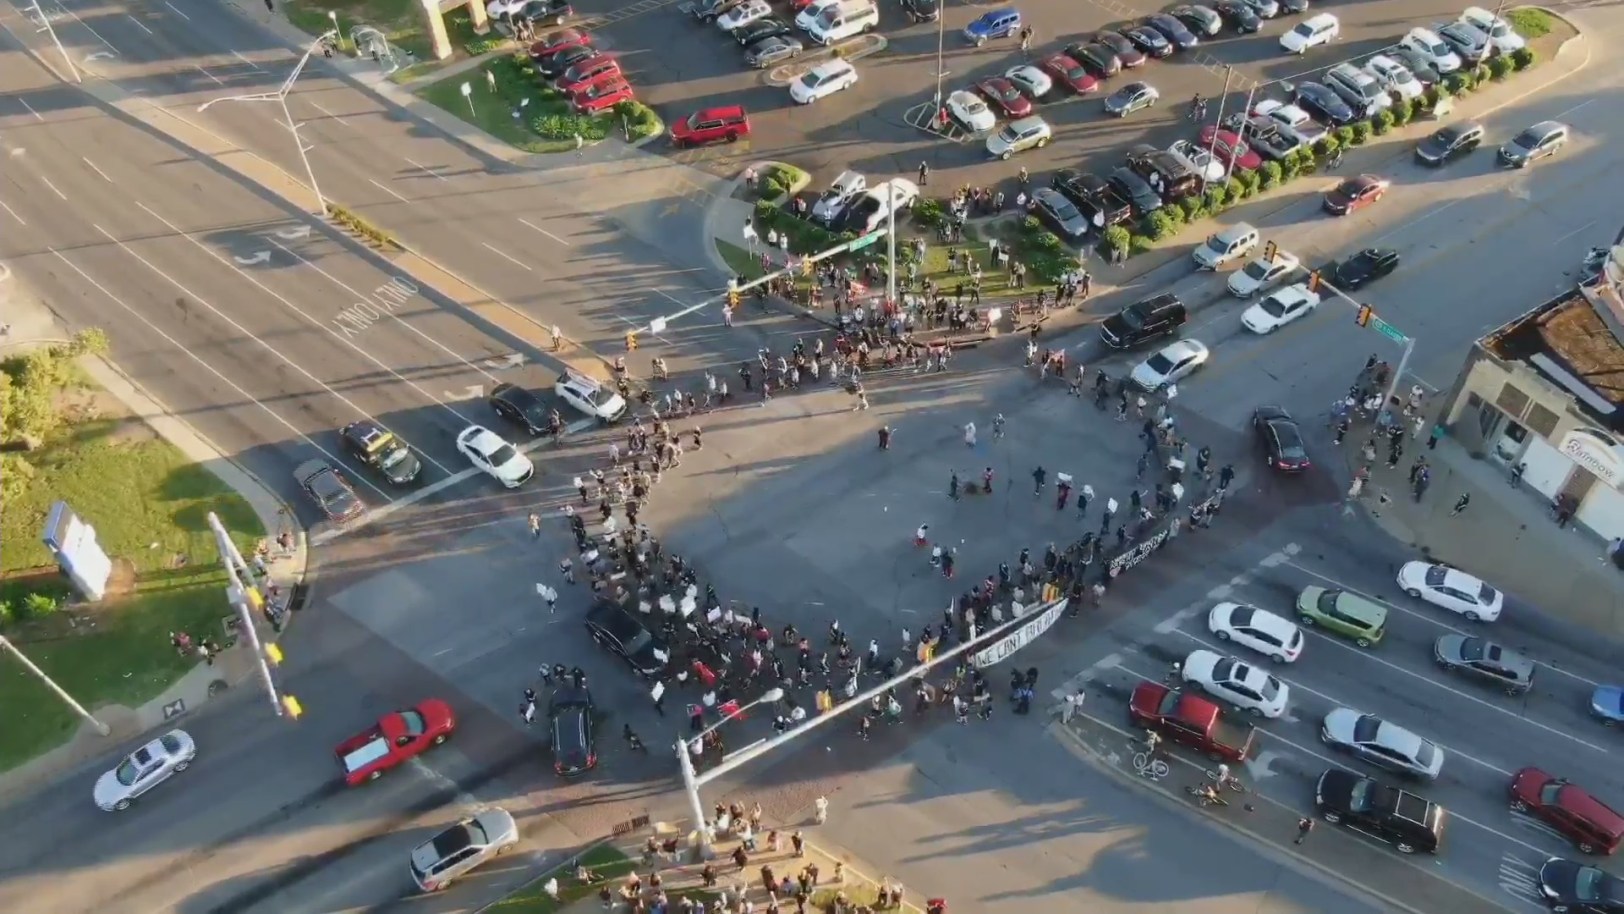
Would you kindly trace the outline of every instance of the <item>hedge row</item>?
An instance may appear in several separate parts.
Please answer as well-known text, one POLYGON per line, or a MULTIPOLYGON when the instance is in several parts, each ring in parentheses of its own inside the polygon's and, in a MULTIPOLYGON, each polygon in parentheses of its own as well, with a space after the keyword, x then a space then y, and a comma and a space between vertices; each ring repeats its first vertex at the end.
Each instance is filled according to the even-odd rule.
POLYGON ((395 240, 391 234, 375 226, 359 215, 338 204, 328 202, 327 207, 328 215, 337 223, 359 237, 378 247, 389 247, 396 246, 395 240))

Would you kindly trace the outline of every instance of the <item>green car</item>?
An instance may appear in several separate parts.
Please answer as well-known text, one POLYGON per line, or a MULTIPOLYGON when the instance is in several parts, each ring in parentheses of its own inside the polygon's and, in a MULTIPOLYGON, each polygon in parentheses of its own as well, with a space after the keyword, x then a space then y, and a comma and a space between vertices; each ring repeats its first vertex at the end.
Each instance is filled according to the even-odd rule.
POLYGON ((1309 585, 1303 589, 1296 602, 1297 617, 1304 626, 1318 626, 1354 641, 1359 647, 1368 648, 1381 641, 1384 634, 1388 613, 1384 607, 1364 597, 1341 590, 1333 590, 1309 585))

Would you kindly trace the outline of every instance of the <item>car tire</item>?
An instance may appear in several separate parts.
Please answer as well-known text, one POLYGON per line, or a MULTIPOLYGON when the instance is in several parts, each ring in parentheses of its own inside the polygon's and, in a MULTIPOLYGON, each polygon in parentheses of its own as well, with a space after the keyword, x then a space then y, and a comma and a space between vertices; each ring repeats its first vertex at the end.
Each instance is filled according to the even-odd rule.
POLYGON ((1476 623, 1481 621, 1481 618, 1478 613, 1469 611, 1463 613, 1463 617, 1468 621, 1476 623))
POLYGON ((174 771, 177 772, 182 772, 188 769, 190 765, 190 760, 184 760, 175 764, 174 771))
POLYGON ((1041 149, 1047 146, 1051 139, 1046 137, 1041 139, 1037 142, 1036 147, 1041 149))
POLYGON ((1414 587, 1405 589, 1405 593, 1412 598, 1422 598, 1422 591, 1418 588, 1412 588, 1414 587))
POLYGON ((383 773, 382 769, 376 769, 369 773, 367 780, 370 781, 375 781, 382 777, 383 773))
POLYGON ((1012 156, 1012 151, 1005 151, 1000 155, 1000 159, 1005 161, 1009 160, 1012 156))
POLYGON ((1398 842, 1394 844, 1395 850, 1401 854, 1408 855, 1412 855, 1416 853, 1417 847, 1406 842, 1398 842))
POLYGON ((434 737, 432 741, 433 745, 443 745, 449 738, 449 733, 441 733, 434 737))
POLYGON ((1371 646, 1372 642, 1367 638, 1355 638, 1355 643, 1359 648, 1367 649, 1371 646))
POLYGON ((1449 672, 1455 670, 1455 665, 1447 661, 1440 660, 1437 661, 1439 665, 1444 671, 1449 672))
POLYGON ((1246 709, 1252 716, 1260 719, 1266 717, 1262 709, 1253 707, 1255 708, 1246 709))
POLYGON ((1315 620, 1310 616, 1306 614, 1299 614, 1298 619, 1305 627, 1313 628, 1316 624, 1315 620))
POLYGON ((128 809, 132 805, 132 801, 127 798, 118 801, 112 807, 114 811, 123 811, 128 809))
POLYGON ((1214 636, 1220 641, 1227 641, 1231 640, 1231 635, 1226 631, 1219 630, 1214 632, 1214 636))
POLYGON ((725 135, 725 141, 728 143, 734 143, 740 138, 737 132, 730 132, 725 135))
POLYGON ((1321 816, 1325 821, 1335 825, 1341 822, 1341 815, 1337 813, 1329 811, 1322 811, 1321 816))
POLYGON ((1510 807, 1513 811, 1526 813, 1528 811, 1528 807, 1526 803, 1520 800, 1513 800, 1510 805, 1510 807))
POLYGON ((1597 848, 1592 844, 1588 842, 1576 843, 1576 848, 1582 853, 1588 855, 1593 855, 1597 853, 1597 848))
POLYGON ((1288 662, 1288 660, 1284 655, 1276 654, 1270 657, 1271 661, 1278 664, 1284 664, 1288 662))

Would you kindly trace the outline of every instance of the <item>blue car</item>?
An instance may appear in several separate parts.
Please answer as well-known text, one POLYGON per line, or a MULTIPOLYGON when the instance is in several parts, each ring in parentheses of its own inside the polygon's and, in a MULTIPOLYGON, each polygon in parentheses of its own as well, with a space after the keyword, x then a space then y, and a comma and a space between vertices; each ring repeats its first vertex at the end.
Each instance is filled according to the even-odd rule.
POLYGON ((1624 723, 1624 687, 1616 686, 1599 686, 1594 691, 1591 704, 1592 713, 1606 726, 1616 726, 1624 723))
POLYGON ((985 13, 970 23, 964 30, 965 37, 976 46, 982 46, 989 40, 1013 37, 1021 30, 1022 18, 1019 12, 1011 8, 985 13))

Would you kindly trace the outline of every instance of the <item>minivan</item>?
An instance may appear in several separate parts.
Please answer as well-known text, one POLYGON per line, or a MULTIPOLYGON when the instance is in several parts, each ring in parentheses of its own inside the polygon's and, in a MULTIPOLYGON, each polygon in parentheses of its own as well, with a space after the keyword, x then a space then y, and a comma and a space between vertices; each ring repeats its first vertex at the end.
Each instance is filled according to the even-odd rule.
POLYGON ((1349 63, 1343 63, 1331 67, 1326 73, 1325 84, 1340 96, 1352 107, 1363 116, 1370 116, 1392 105, 1392 97, 1375 77, 1349 63))
POLYGON ((1215 270, 1227 263, 1245 258, 1259 244, 1260 236, 1258 230, 1246 223, 1238 223, 1209 236, 1205 243, 1195 249, 1192 256, 1199 268, 1215 270))
POLYGON ((846 0, 825 10, 817 18, 808 30, 810 36, 825 47, 870 31, 878 25, 879 19, 878 7, 870 0, 846 0))
POLYGON ((1114 349, 1128 349, 1173 334, 1188 321, 1188 311, 1183 302, 1173 293, 1163 293, 1130 305, 1107 319, 1101 325, 1102 342, 1114 349))

